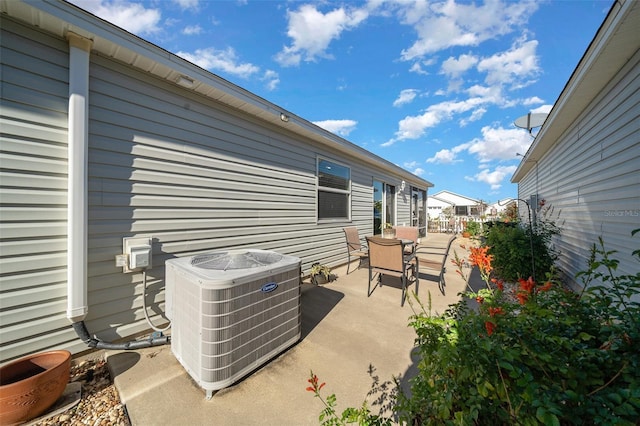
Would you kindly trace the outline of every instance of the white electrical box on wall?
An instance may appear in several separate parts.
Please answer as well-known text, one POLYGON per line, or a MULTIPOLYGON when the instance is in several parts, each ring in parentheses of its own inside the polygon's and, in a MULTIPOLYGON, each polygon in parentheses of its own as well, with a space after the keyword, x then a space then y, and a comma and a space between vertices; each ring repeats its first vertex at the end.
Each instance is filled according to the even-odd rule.
POLYGON ((126 257, 126 260, 122 266, 124 274, 138 271, 152 267, 152 237, 127 237, 123 238, 123 253, 126 257))

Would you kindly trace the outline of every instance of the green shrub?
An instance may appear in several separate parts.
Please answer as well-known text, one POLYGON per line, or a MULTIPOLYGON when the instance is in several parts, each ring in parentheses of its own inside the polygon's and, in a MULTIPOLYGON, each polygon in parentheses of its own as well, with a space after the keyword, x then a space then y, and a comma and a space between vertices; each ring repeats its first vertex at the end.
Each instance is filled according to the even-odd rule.
POLYGON ((466 225, 466 226, 465 230, 472 236, 477 236, 481 233, 482 227, 482 226, 480 222, 473 221, 469 221, 466 225))
POLYGON ((553 211, 548 209, 541 213, 542 218, 533 227, 531 224, 497 223, 490 227, 486 235, 486 245, 490 247, 489 253, 494 256, 493 265, 496 275, 507 281, 515 281, 520 278, 527 278, 531 276, 537 281, 545 281, 547 272, 551 271, 558 255, 552 244, 552 237, 560 233, 560 229, 553 220, 546 218, 553 211))
POLYGON ((532 280, 521 280, 512 295, 508 287, 488 288, 480 296, 474 292, 467 295, 481 301, 478 310, 471 310, 464 300, 453 306, 443 315, 433 317, 427 308, 412 317, 411 324, 415 328, 420 353, 419 374, 412 380, 411 395, 399 397, 397 407, 401 420, 409 424, 519 424, 635 425, 640 417, 640 303, 632 301, 640 291, 640 274, 615 276, 617 262, 602 245, 594 249, 589 269, 580 275, 587 287, 583 294, 576 294, 551 281, 539 286, 532 280), (604 284, 589 286, 594 278, 602 280, 604 284))

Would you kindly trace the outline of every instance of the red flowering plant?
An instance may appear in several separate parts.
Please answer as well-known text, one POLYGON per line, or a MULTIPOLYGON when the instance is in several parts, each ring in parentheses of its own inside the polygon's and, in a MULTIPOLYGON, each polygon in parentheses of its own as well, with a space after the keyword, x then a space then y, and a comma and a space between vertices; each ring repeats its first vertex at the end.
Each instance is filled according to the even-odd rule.
MULTIPOLYGON (((400 419, 408 424, 547 424, 551 425, 596 424, 636 425, 640 414, 640 273, 616 276, 617 262, 601 241, 599 247, 594 245, 587 271, 577 275, 587 290, 579 294, 567 289, 556 280, 548 279, 540 284, 531 277, 508 284, 493 276, 492 264, 499 252, 483 247, 472 247, 466 260, 453 253, 457 271, 470 285, 464 297, 441 315, 432 315, 429 308, 412 316, 411 323, 416 332, 420 358, 418 373, 411 381, 411 395, 400 394, 397 406, 400 419), (477 273, 484 285, 476 289, 478 281, 477 273)), ((640 260, 640 249, 632 254, 640 260)), ((547 278, 552 276, 548 269, 547 278)))
POLYGON ((467 249, 467 246, 461 244, 461 248, 469 252, 468 260, 461 258, 455 250, 452 262, 456 267, 456 273, 460 275, 467 284, 468 289, 466 296, 475 300, 481 305, 486 301, 491 302, 501 293, 496 293, 503 290, 503 281, 491 277, 493 269, 492 264, 494 256, 489 253, 489 246, 472 246, 467 249), (485 286, 481 288, 473 288, 470 284, 470 273, 464 273, 468 269, 474 270, 471 268, 476 268, 485 286))

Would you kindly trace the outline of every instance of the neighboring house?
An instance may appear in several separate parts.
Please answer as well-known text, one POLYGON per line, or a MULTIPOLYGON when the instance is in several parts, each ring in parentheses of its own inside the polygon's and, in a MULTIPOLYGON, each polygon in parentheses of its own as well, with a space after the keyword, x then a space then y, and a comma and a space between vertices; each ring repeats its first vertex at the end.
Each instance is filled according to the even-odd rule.
MULTIPOLYGON (((557 212, 562 223, 562 234, 554 241, 560 252, 559 266, 575 286, 581 284, 572 281, 575 273, 586 269, 591 247, 602 236, 607 250, 617 250, 615 257, 620 259, 616 274, 636 274, 640 265, 630 254, 640 246, 640 235, 631 236, 631 231, 640 227, 640 2, 632 0, 615 1, 607 16, 563 90, 545 122, 512 178, 512 182, 518 183, 518 198, 543 200, 557 212)), ((526 214, 526 208, 520 208, 521 214, 526 214)))
POLYGON ((434 220, 441 219, 445 217, 443 211, 448 208, 452 213, 454 210, 454 204, 448 201, 437 198, 433 196, 428 196, 427 206, 429 219, 434 220))
POLYGON ((347 261, 343 226, 356 225, 362 236, 374 234, 380 222, 426 224, 427 189, 433 184, 329 132, 142 39, 65 2, 53 0, 29 2, 1 0, 0 4, 2 124, 1 235, 0 340, 2 361, 46 349, 63 348, 75 353, 88 349, 69 325, 83 321, 93 336, 106 341, 123 340, 150 330, 143 313, 144 292, 141 273, 124 274, 115 257, 123 252, 123 237, 143 236, 152 238, 152 268, 146 273, 148 312, 155 324, 163 324, 165 260, 208 251, 245 248, 273 250, 302 258, 303 273, 316 261, 334 266, 347 261))
POLYGON ((511 198, 505 198, 494 203, 488 204, 485 209, 484 214, 488 220, 493 220, 498 218, 501 214, 505 212, 510 205, 516 201, 511 198))
POLYGON ((482 214, 479 210, 479 200, 478 200, 448 191, 441 191, 428 197, 428 204, 430 217, 435 217, 431 215, 432 210, 430 208, 431 206, 438 207, 439 211, 434 208, 433 212, 435 214, 441 215, 445 207, 452 207, 454 216, 459 217, 479 216, 482 214))

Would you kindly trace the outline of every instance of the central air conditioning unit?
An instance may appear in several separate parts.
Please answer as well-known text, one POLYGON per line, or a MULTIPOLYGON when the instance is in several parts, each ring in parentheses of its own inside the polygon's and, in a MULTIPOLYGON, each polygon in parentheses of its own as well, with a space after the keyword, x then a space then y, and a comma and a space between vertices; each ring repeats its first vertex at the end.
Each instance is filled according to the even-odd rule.
POLYGON ((168 260, 166 264, 166 301, 167 317, 172 321, 171 350, 188 373, 206 392, 207 399, 211 398, 214 391, 227 387, 265 363, 298 341, 301 335, 300 290, 301 274, 299 258, 263 250, 238 250, 216 252, 168 260))

